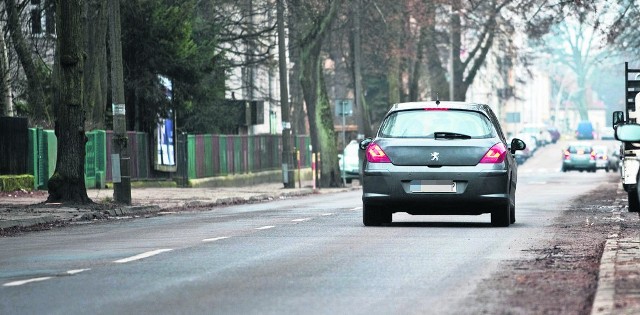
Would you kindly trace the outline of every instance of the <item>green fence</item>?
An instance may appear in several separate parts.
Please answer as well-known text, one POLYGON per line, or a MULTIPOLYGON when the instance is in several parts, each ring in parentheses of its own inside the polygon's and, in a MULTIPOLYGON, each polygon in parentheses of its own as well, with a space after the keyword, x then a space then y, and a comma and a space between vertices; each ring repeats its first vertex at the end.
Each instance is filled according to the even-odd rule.
MULTIPOLYGON (((191 179, 240 174, 281 169, 281 135, 206 135, 184 135, 187 144, 182 144, 179 154, 186 154, 186 158, 177 159, 179 169, 187 169, 184 173, 169 175, 175 177, 187 177, 191 179)), ((34 188, 46 190, 49 179, 55 170, 57 149, 57 141, 54 131, 37 128, 29 128, 29 172, 34 175, 34 188)), ((111 179, 111 131, 95 130, 86 133, 87 137, 85 163, 85 184, 87 188, 103 188, 111 179)), ((149 135, 145 133, 128 132, 131 161, 131 180, 147 180, 156 177, 166 180, 168 174, 151 171, 153 163, 150 153, 149 135)), ((300 152, 301 167, 310 167, 309 136, 299 136, 295 138, 294 145, 300 152)))

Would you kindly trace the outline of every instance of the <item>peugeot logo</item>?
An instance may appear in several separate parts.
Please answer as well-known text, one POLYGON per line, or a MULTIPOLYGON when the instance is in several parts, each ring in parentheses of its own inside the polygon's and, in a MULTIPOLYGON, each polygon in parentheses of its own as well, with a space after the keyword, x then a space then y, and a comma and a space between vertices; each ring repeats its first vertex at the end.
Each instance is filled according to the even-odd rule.
POLYGON ((438 161, 439 159, 439 153, 437 152, 432 152, 431 155, 431 160, 434 161, 438 161))

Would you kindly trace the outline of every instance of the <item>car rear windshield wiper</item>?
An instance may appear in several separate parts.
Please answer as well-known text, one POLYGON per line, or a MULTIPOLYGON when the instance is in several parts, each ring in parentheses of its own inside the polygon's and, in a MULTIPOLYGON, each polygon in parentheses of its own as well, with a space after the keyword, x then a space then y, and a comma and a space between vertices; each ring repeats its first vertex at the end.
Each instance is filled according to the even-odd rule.
POLYGON ((434 138, 437 139, 471 139, 471 136, 464 134, 449 132, 435 132, 434 134, 434 138))

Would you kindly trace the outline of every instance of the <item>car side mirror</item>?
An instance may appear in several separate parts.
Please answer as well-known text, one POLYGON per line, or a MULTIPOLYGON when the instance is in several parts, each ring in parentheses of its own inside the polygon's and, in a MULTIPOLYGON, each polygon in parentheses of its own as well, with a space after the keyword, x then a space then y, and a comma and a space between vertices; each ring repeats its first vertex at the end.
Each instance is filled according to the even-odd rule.
POLYGON ((640 125, 636 124, 620 124, 615 130, 615 139, 624 142, 640 142, 640 125))
POLYGON ((510 151, 513 155, 517 150, 524 150, 526 147, 526 143, 522 140, 518 138, 513 138, 510 145, 510 151))
POLYGON ((616 128, 618 124, 624 122, 624 113, 621 111, 614 111, 612 115, 612 123, 614 128, 616 128))
POLYGON ((360 142, 359 147, 361 150, 365 150, 368 146, 373 140, 372 138, 366 138, 360 142))

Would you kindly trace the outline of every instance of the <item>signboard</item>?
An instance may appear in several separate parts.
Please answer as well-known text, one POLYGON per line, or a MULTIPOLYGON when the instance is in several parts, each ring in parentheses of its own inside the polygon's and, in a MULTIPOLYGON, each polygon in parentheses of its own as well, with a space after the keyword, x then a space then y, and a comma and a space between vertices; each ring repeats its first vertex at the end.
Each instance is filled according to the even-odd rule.
POLYGON ((353 100, 347 99, 343 99, 345 100, 336 100, 335 103, 335 110, 336 116, 352 116, 353 114, 353 100))
MULTIPOLYGON (((155 147, 156 151, 154 167, 157 171, 173 172, 177 171, 176 156, 175 126, 173 113, 170 109, 168 116, 169 117, 159 118, 156 126, 155 147)), ((164 95, 171 101, 172 97, 172 83, 167 77, 159 76, 164 95)))

